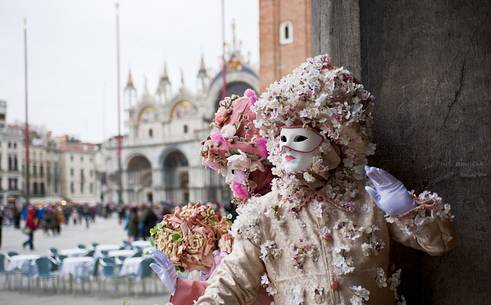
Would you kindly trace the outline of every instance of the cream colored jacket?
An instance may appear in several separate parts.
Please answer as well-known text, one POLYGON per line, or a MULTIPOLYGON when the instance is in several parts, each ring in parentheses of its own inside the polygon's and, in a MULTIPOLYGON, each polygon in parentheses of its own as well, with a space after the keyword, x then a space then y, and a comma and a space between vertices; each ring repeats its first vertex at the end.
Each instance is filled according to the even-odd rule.
POLYGON ((456 243, 448 205, 443 205, 437 195, 425 191, 416 201, 421 205, 403 218, 386 218, 383 212, 375 205, 364 190, 352 213, 326 202, 312 201, 295 215, 283 209, 277 192, 273 191, 243 207, 233 227, 235 240, 232 253, 225 258, 211 279, 204 295, 196 301, 198 305, 212 304, 243 305, 254 302, 257 287, 261 285, 273 296, 275 305, 308 305, 312 304, 347 305, 359 305, 363 304, 382 305, 395 304, 395 299, 401 299, 396 290, 400 272, 389 273, 389 238, 407 246, 424 251, 431 255, 440 255, 451 249, 456 243))

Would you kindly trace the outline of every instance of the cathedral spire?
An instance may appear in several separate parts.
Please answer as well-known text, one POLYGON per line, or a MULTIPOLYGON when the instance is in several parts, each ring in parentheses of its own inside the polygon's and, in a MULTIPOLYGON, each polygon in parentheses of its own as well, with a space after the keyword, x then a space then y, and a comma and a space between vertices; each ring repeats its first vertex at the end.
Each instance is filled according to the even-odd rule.
POLYGON ((200 65, 198 72, 197 77, 200 83, 201 88, 199 88, 203 91, 205 91, 207 83, 208 78, 208 74, 205 63, 203 54, 201 54, 200 65))
POLYGON ((130 69, 128 73, 128 77, 126 85, 124 89, 124 96, 126 104, 128 108, 132 107, 135 102, 136 102, 137 94, 136 88, 134 84, 132 74, 130 69))
POLYGON ((185 94, 183 93, 187 92, 187 90, 185 82, 184 72, 182 68, 180 70, 180 86, 179 91, 181 94, 185 94))
POLYGON ((170 94, 171 88, 171 83, 168 74, 166 61, 164 60, 163 70, 161 75, 159 79, 159 82, 157 88, 156 94, 159 101, 160 102, 164 102, 168 100, 170 94))

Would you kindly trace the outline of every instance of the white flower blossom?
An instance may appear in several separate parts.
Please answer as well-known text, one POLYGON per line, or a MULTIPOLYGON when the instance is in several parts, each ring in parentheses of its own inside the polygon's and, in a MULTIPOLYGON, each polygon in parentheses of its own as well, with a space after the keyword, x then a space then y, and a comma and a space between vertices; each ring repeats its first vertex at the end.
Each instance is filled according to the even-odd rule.
POLYGON ((387 287, 387 280, 386 275, 383 269, 384 268, 377 267, 376 272, 376 282, 378 287, 381 288, 387 287))

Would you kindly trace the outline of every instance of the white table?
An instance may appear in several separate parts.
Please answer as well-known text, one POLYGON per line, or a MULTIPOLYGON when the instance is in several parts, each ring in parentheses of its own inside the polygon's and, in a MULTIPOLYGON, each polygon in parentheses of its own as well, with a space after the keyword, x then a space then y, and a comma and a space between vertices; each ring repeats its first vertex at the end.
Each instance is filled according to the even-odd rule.
POLYGON ((146 257, 131 257, 126 259, 125 260, 121 268, 120 272, 120 276, 137 275, 140 264, 146 257))
POLYGON ((8 271, 12 271, 19 270, 23 272, 24 272, 28 271, 30 266, 34 265, 36 259, 40 258, 40 255, 17 255, 11 257, 6 260, 6 264, 5 269, 8 271))
POLYGON ((120 249, 120 246, 115 244, 104 244, 100 245, 97 245, 95 249, 95 257, 102 257, 102 255, 101 251, 105 251, 118 250, 120 249))
POLYGON ((138 251, 134 250, 127 249, 125 250, 112 250, 108 252, 108 256, 111 257, 118 257, 122 256, 127 257, 133 256, 138 251))
POLYGON ((151 245, 149 241, 142 240, 138 240, 131 243, 131 245, 135 247, 137 247, 143 249, 150 247, 151 247, 151 245))
POLYGON ((59 251, 60 255, 63 255, 69 257, 74 257, 83 256, 89 251, 86 249, 77 248, 73 248, 71 249, 63 249, 59 251))
POLYGON ((86 277, 91 276, 94 268, 95 260, 91 257, 70 257, 65 259, 64 260, 62 266, 59 272, 60 276, 68 276, 70 275, 76 278, 86 277))

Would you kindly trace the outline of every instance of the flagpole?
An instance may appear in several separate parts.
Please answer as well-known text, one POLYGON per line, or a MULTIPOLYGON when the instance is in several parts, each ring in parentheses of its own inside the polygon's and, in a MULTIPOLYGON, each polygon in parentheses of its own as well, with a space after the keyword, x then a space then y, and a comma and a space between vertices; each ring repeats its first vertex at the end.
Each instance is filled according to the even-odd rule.
POLYGON ((225 46, 225 5, 224 0, 221 0, 221 5, 222 25, 222 86, 221 95, 222 101, 227 95, 227 84, 226 77, 227 69, 225 53, 226 49, 225 46))
POLYGON ((119 15, 119 4, 117 1, 115 5, 116 13, 116 49, 117 71, 117 122, 118 126, 117 147, 118 177, 118 187, 117 194, 118 204, 121 205, 123 204, 122 191, 123 186, 122 183, 122 146, 121 123, 121 106, 120 81, 120 38, 119 15))
POLYGON ((27 21, 25 17, 23 20, 24 48, 24 80, 25 84, 24 88, 25 94, 25 122, 24 135, 25 157, 25 182, 24 186, 25 196, 25 201, 26 205, 30 205, 30 155, 29 150, 30 146, 29 131, 28 103, 28 65, 27 42, 27 21))

